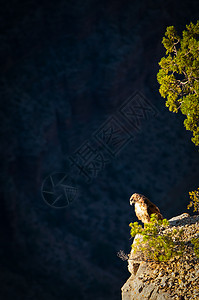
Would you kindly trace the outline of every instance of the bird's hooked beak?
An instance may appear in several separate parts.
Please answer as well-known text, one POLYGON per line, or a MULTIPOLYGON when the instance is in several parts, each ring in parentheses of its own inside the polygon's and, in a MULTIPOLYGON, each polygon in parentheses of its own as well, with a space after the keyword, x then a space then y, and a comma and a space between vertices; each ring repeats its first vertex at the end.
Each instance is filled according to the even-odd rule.
POLYGON ((133 195, 132 195, 130 199, 130 205, 133 205, 135 203, 133 195))

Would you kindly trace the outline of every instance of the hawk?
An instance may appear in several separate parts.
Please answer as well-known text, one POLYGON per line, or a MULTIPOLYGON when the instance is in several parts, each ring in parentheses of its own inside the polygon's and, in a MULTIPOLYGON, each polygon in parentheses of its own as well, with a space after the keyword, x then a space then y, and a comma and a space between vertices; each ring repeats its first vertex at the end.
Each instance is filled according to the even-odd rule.
POLYGON ((142 221, 144 223, 149 223, 151 214, 156 214, 158 218, 158 220, 162 220, 163 218, 158 207, 149 200, 148 198, 141 194, 135 193, 131 196, 130 201, 130 205, 136 204, 135 205, 135 213, 138 219, 142 221))

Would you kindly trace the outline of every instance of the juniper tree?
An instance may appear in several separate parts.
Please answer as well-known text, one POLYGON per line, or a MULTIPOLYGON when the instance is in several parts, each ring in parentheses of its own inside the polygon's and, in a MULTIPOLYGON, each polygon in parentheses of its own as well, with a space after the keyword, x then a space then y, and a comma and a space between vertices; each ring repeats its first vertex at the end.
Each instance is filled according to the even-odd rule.
POLYGON ((186 117, 184 121, 185 128, 193 133, 192 141, 197 147, 199 144, 199 20, 195 25, 191 22, 182 33, 181 38, 177 33, 174 26, 167 27, 165 35, 163 38, 162 42, 166 50, 166 55, 159 61, 160 69, 157 75, 157 79, 160 85, 159 91, 162 97, 166 98, 166 105, 170 111, 177 113, 180 110, 186 117))

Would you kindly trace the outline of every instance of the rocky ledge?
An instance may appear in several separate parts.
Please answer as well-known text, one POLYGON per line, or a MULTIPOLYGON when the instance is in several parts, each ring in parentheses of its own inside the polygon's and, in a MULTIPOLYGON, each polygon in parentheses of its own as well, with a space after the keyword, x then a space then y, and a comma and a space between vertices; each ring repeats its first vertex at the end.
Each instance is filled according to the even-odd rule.
MULTIPOLYGON (((127 281, 122 288, 122 300, 157 300, 192 299, 199 300, 199 260, 193 251, 189 251, 185 249, 182 257, 176 257, 169 260, 169 262, 165 262, 157 263, 142 261, 139 254, 134 254, 132 250, 128 259, 128 269, 131 274, 130 278, 127 281)), ((172 230, 174 227, 177 230, 183 229, 183 242, 188 245, 193 238, 199 238, 199 215, 191 216, 185 213, 169 220, 169 225, 166 230, 167 232, 172 230)), ((135 243, 136 239, 141 237, 135 236, 133 243, 135 243)))

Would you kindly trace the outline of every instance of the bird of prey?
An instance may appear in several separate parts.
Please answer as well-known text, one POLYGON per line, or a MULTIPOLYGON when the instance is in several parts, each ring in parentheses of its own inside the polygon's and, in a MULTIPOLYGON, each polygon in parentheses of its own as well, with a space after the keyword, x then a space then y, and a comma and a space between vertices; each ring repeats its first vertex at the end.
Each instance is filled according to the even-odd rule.
POLYGON ((135 205, 135 213, 138 219, 142 221, 144 223, 149 223, 150 221, 151 214, 156 214, 158 218, 158 220, 162 220, 163 218, 158 207, 154 204, 146 197, 143 195, 136 193, 135 193, 131 196, 130 201, 130 205, 135 205))

